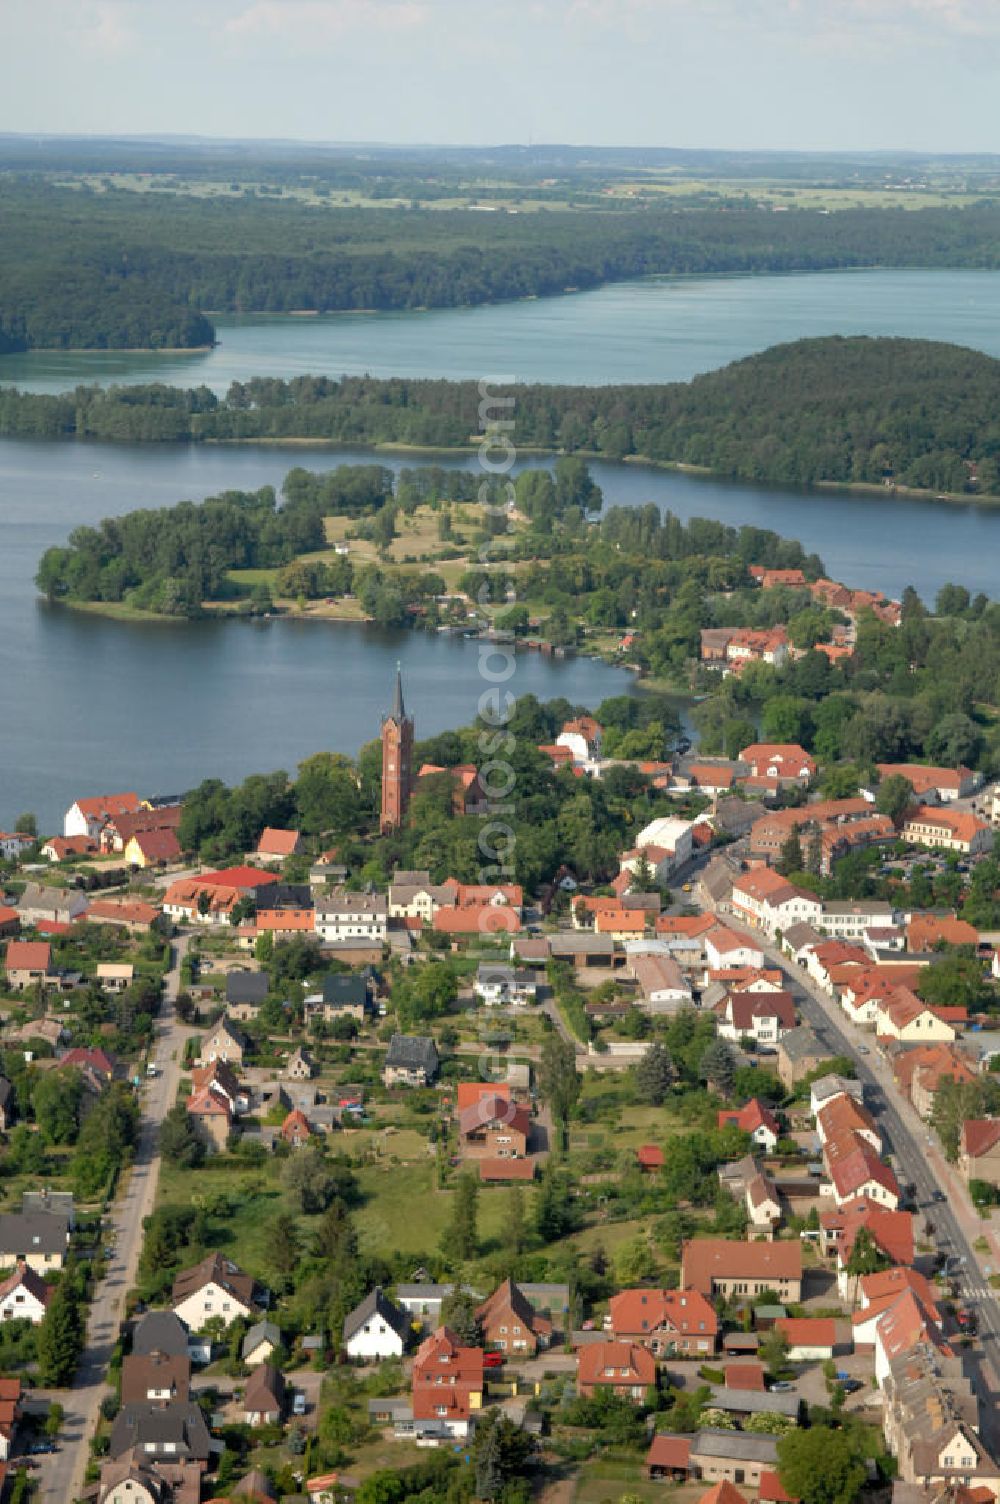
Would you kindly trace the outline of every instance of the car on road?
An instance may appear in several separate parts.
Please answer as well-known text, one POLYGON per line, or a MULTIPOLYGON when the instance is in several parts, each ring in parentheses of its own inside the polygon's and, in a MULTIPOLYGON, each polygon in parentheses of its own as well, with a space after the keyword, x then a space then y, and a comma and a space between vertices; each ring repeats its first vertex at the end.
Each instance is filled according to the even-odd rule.
POLYGON ((945 1194, 938 1187, 931 1192, 931 1201, 937 1203, 942 1203, 946 1201, 945 1194))
POLYGON ((956 1313, 956 1320, 962 1332, 969 1335, 975 1335, 978 1329, 978 1321, 975 1313, 965 1308, 961 1308, 956 1313))
POLYGON ((868 1055, 870 1051, 869 1047, 863 1044, 857 1044, 857 1053, 861 1055, 868 1055))

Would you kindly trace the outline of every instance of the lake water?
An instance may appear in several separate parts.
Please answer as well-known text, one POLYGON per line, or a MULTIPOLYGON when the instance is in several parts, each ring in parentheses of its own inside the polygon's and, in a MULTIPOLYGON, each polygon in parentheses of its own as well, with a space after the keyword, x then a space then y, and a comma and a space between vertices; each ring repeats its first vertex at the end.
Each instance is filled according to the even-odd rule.
POLYGON ((0 379, 39 391, 62 391, 82 382, 166 382, 185 385, 205 384, 222 393, 233 379, 369 373, 378 376, 434 376, 458 379, 498 374, 526 381, 591 384, 683 380, 774 344, 809 336, 856 333, 898 335, 950 341, 1000 355, 1000 276, 993 271, 857 271, 740 278, 653 278, 563 297, 473 308, 307 317, 218 318, 218 345, 208 353, 173 355, 39 352, 0 359, 0 379))
MULTIPOLYGON (((0 732, 0 829, 28 807, 51 829, 79 792, 138 785, 143 792, 180 790, 208 775, 233 780, 257 769, 289 768, 320 747, 352 752, 376 733, 400 657, 419 736, 469 722, 481 689, 476 645, 411 632, 385 633, 357 625, 290 621, 127 625, 43 605, 31 584, 39 556, 78 525, 133 509, 280 481, 293 463, 321 468, 373 460, 372 453, 298 447, 120 446, 5 441, 0 446, 0 667, 7 705, 0 732)), ((95 379, 205 381, 221 390, 234 378, 309 372, 476 376, 488 372, 553 382, 680 379, 775 342, 808 334, 866 331, 950 339, 1000 354, 1000 277, 981 272, 889 272, 699 281, 653 280, 560 299, 481 309, 317 320, 261 319, 227 323, 219 348, 201 357, 35 355, 0 360, 0 377, 51 391, 95 379)), ((832 574, 852 584, 898 593, 911 582, 927 600, 949 579, 996 595, 1000 509, 865 495, 839 496, 746 486, 630 466, 594 465, 607 502, 635 505, 652 501, 684 518, 697 515, 769 527, 819 553, 832 574)), ((591 660, 556 662, 519 654, 513 689, 590 705, 633 686, 631 675, 591 660)), ((469 466, 471 457, 452 457, 446 463, 469 466)))

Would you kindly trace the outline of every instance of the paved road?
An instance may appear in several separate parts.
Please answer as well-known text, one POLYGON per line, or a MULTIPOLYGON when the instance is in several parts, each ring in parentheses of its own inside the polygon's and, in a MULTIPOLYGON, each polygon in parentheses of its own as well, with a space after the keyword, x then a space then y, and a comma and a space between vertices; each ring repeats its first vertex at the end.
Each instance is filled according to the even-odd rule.
POLYGON ((59 1452, 43 1458, 37 1474, 39 1498, 47 1504, 65 1504, 78 1497, 83 1488, 90 1441, 96 1425, 100 1403, 107 1390, 107 1366, 118 1334, 126 1293, 134 1282, 142 1243, 142 1224, 153 1208, 159 1174, 158 1129, 166 1113, 177 1099, 186 1030, 180 1023, 173 1008, 180 985, 180 966, 189 941, 185 937, 174 942, 171 969, 166 978, 164 1002, 157 1020, 152 1056, 160 1073, 142 1086, 140 1131, 135 1160, 108 1219, 114 1252, 105 1276, 96 1289, 89 1316, 86 1347, 72 1390, 52 1393, 66 1411, 59 1452))
POLYGON ((967 1370, 982 1400, 980 1414, 983 1439, 989 1447, 1000 1446, 1000 1383, 996 1374, 1000 1358, 1000 1309, 986 1277, 1000 1267, 995 1254, 978 1255, 972 1245, 982 1227, 963 1187, 949 1168, 932 1133, 897 1087, 888 1064, 871 1042, 873 1037, 858 1028, 823 990, 760 935, 726 915, 726 923, 753 936, 773 965, 782 967, 801 1014, 832 1052, 852 1057, 865 1090, 865 1101, 878 1119, 897 1165, 900 1179, 914 1185, 916 1201, 934 1228, 933 1241, 947 1257, 964 1261, 956 1275, 966 1305, 975 1307, 979 1322, 979 1340, 965 1350, 967 1370))

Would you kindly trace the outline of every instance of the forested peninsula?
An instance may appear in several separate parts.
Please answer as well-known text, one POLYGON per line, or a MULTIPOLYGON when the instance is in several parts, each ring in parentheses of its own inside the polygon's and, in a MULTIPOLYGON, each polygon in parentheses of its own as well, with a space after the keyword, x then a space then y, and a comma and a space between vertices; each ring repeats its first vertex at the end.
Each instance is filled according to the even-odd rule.
MULTIPOLYGON (((528 385, 516 387, 515 436, 517 447, 688 465, 742 480, 796 485, 835 484, 884 485, 986 497, 1000 495, 1000 360, 951 344, 891 338, 831 337, 778 346, 686 383, 600 387, 528 385)), ((448 450, 477 442, 480 397, 476 383, 438 380, 303 377, 288 381, 259 379, 233 384, 223 399, 204 387, 186 390, 163 385, 80 389, 57 397, 0 389, 0 434, 38 438, 76 437, 119 442, 316 440, 351 445, 399 444, 448 450)))
POLYGON ((35 348, 194 346, 212 339, 211 313, 371 310, 464 306, 585 289, 651 274, 691 275, 773 273, 859 267, 1000 267, 1000 206, 988 201, 963 208, 794 210, 777 215, 749 200, 720 207, 636 207, 486 215, 471 210, 371 209, 307 206, 253 196, 223 201, 117 192, 98 194, 28 181, 10 180, 0 185, 0 354, 35 348))

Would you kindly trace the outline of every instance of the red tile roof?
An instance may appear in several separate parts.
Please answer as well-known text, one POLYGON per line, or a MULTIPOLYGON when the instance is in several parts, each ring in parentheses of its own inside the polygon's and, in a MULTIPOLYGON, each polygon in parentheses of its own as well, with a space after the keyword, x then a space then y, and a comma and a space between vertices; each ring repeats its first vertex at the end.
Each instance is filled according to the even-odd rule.
POLYGON ((692 1440, 692 1436, 672 1435, 661 1433, 654 1437, 645 1458, 647 1468, 656 1466, 679 1472, 688 1470, 692 1440))
POLYGON ((610 1299, 609 1310, 612 1331, 618 1338, 639 1338, 665 1325, 683 1335, 700 1334, 715 1337, 718 1332, 718 1319, 714 1309, 704 1294, 695 1289, 676 1290, 636 1288, 621 1291, 610 1299))
POLYGON ((799 1241, 741 1241, 718 1238, 696 1238, 683 1243, 681 1269, 682 1282, 707 1295, 711 1294, 713 1278, 802 1280, 802 1251, 799 1241))
POLYGON ((836 1342, 836 1331, 835 1320, 828 1318, 786 1318, 778 1318, 774 1326, 786 1339, 791 1347, 833 1347, 836 1342))
POLYGON ((239 889, 254 890, 260 887, 276 883, 279 879, 276 875, 251 866, 241 865, 200 874, 195 881, 204 886, 215 886, 239 889))
POLYGON ((636 1151, 636 1158, 639 1165, 644 1168, 662 1168, 665 1162, 664 1150, 659 1145, 645 1144, 638 1147, 636 1151))
POLYGON ((11 940, 7 945, 4 960, 5 969, 8 973, 16 970, 48 972, 51 962, 51 946, 46 942, 39 942, 11 940))
POLYGON ((287 857, 293 855, 297 852, 301 837, 300 832, 294 830, 266 827, 261 835, 257 849, 258 855, 287 857))
POLYGON ((763 1365, 757 1362, 729 1363, 724 1370, 725 1388, 741 1391, 763 1392, 766 1390, 765 1373, 763 1365))
POLYGON ((614 1340, 589 1343, 578 1350, 577 1378, 580 1385, 639 1385, 650 1386, 656 1383, 656 1363, 651 1353, 641 1345, 614 1340), (612 1375, 605 1374, 608 1369, 614 1370, 612 1375))
POLYGON ((970 1119, 963 1121, 960 1138, 961 1152, 972 1159, 989 1153, 1000 1141, 1000 1120, 988 1119, 970 1119))

